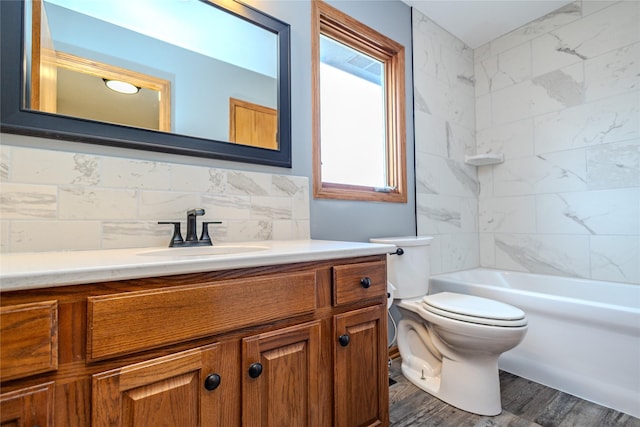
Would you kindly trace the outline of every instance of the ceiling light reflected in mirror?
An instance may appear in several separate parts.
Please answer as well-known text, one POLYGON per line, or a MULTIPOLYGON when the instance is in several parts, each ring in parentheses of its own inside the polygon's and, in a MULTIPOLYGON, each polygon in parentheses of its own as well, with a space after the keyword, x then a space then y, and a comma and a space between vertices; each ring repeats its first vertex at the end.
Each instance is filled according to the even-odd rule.
POLYGON ((103 80, 108 88, 116 92, 123 94, 136 94, 139 92, 140 88, 130 83, 123 81, 117 80, 103 79, 103 80))

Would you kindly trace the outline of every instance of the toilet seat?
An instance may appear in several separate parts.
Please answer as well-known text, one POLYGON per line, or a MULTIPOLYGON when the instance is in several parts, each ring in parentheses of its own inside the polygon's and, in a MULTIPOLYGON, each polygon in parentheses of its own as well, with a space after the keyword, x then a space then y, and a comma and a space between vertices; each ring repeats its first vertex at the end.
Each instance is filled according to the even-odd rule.
POLYGON ((448 318, 456 320, 491 326, 514 327, 519 327, 527 325, 527 320, 523 311, 513 306, 496 301, 476 296, 446 292, 439 293, 425 296, 422 300, 422 304, 424 309, 432 313, 448 318))

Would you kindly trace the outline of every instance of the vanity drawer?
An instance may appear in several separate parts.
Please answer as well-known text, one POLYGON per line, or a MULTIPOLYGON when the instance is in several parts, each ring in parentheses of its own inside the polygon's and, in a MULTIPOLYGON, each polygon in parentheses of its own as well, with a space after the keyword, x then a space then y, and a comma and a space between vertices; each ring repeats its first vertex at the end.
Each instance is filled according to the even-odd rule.
POLYGON ((370 262, 335 266, 333 268, 333 303, 336 305, 354 302, 374 297, 378 297, 386 294, 386 265, 385 261, 370 262))
POLYGON ((99 296, 89 297, 87 310, 88 320, 87 359, 94 360, 130 353, 208 336, 245 327, 262 324, 313 312, 316 308, 316 272, 303 272, 244 279, 237 279, 145 291, 138 291, 99 296))
POLYGON ((0 366, 0 376, 3 381, 20 378, 35 374, 58 369, 58 306, 57 301, 44 301, 42 302, 5 306, 0 309, 0 358, 2 362, 0 366))

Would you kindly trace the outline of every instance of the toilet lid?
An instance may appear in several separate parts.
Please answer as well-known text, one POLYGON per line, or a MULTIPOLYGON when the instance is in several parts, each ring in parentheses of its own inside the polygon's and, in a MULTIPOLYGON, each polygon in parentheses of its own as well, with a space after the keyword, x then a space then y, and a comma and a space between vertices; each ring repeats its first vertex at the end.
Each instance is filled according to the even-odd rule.
POLYGON ((437 294, 428 295, 423 298, 423 305, 425 309, 431 312, 448 318, 486 325, 499 326, 523 326, 527 324, 524 312, 518 308, 504 303, 480 297, 463 294, 459 294, 447 292, 435 293, 437 294))

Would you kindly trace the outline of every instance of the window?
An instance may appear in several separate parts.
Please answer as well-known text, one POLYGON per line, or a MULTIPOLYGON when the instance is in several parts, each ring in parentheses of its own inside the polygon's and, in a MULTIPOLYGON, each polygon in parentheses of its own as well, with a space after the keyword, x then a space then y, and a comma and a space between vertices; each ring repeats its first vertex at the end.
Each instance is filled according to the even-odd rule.
POLYGON ((406 177, 404 85, 404 47, 321 1, 315 0, 313 4, 312 52, 313 58, 313 112, 314 116, 313 149, 313 175, 314 197, 321 198, 394 202, 406 203, 406 177))

